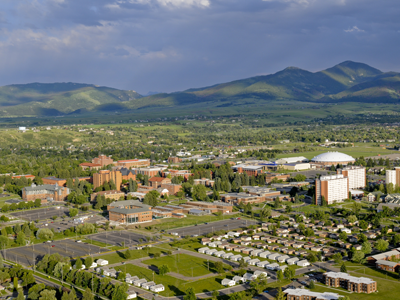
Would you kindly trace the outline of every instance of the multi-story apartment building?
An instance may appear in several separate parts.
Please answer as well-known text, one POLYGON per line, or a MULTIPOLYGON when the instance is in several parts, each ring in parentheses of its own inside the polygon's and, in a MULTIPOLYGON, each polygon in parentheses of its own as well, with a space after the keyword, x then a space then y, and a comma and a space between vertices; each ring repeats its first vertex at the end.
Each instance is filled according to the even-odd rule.
POLYGON ((68 188, 59 186, 57 184, 53 185, 46 184, 37 186, 33 184, 31 186, 22 188, 22 199, 25 201, 35 201, 36 199, 40 199, 44 202, 51 201, 65 201, 70 192, 68 188))
POLYGON ((115 184, 118 191, 120 190, 122 181, 122 175, 120 171, 119 171, 100 170, 98 173, 94 173, 93 176, 93 185, 94 189, 101 186, 106 182, 110 182, 112 180, 115 184))
POLYGON ((323 274, 323 277, 326 285, 333 287, 341 287, 349 291, 359 293, 371 293, 377 291, 377 283, 369 278, 352 276, 346 273, 340 272, 327 272, 323 274))
POLYGON ((349 187, 348 178, 341 174, 326 176, 322 176, 316 180, 315 184, 316 188, 315 197, 315 205, 322 205, 322 196, 324 197, 328 204, 332 204, 336 202, 341 202, 349 197, 349 187))
POLYGON ((393 170, 386 170, 386 184, 392 183, 394 187, 396 184, 400 186, 400 167, 395 167, 395 169, 393 170))
POLYGON ((366 168, 361 166, 347 166, 346 168, 340 169, 337 170, 337 174, 341 174, 345 177, 348 177, 349 185, 349 189, 361 189, 365 188, 366 184, 366 168))
POLYGON ((322 293, 310 291, 305 289, 295 289, 289 288, 284 291, 284 292, 287 296, 287 300, 336 300, 340 298, 341 297, 339 294, 335 293, 326 292, 322 293))

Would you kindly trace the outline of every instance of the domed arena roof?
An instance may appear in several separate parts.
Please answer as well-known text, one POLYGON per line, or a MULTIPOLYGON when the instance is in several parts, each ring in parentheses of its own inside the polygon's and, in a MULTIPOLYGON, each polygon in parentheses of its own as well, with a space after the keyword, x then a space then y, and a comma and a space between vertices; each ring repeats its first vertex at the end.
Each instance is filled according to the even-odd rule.
POLYGON ((338 152, 328 152, 317 155, 310 161, 317 162, 352 162, 356 160, 352 157, 346 154, 338 152))

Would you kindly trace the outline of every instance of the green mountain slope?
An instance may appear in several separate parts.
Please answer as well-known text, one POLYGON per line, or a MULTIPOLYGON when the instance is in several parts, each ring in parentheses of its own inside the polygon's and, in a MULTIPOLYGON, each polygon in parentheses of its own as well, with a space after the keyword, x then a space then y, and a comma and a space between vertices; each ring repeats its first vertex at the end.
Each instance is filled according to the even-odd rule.
POLYGON ((81 109, 92 110, 99 106, 113 103, 117 104, 140 98, 142 96, 134 91, 126 91, 105 87, 101 87, 87 84, 67 83, 53 83, 49 84, 37 83, 25 84, 12 85, 0 87, 0 116, 34 116, 38 115, 51 116, 63 115, 81 109))

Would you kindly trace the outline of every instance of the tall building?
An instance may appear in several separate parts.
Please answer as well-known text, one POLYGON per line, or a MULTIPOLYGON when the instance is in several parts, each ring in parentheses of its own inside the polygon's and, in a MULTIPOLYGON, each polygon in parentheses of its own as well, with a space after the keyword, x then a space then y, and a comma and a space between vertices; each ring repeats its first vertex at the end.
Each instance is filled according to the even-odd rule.
POLYGON ((110 182, 112 180, 115 184, 118 191, 121 189, 122 179, 122 175, 120 171, 119 171, 100 170, 98 173, 94 173, 93 176, 93 183, 94 189, 101 186, 106 182, 110 182))
POLYGON ((324 197, 328 204, 332 204, 336 202, 341 202, 349 197, 349 182, 348 177, 346 177, 342 174, 335 175, 327 176, 322 176, 316 180, 315 185, 316 188, 315 193, 315 205, 322 205, 322 196, 324 197))
POLYGON ((395 169, 393 170, 386 170, 386 184, 392 183, 394 187, 396 184, 400 186, 400 167, 395 167, 395 169))
POLYGON ((345 177, 348 177, 349 183, 349 189, 356 189, 365 188, 366 184, 366 168, 361 166, 347 166, 347 167, 340 169, 337 170, 337 174, 341 174, 345 177))

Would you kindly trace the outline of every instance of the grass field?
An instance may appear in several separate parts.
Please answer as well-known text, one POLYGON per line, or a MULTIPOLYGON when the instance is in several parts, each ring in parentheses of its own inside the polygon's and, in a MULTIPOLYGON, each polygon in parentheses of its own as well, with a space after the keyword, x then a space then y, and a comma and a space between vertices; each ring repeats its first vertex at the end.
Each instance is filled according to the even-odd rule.
MULTIPOLYGON (((184 254, 178 254, 180 255, 163 256, 165 257, 155 258, 143 261, 145 264, 157 266, 158 268, 163 265, 167 265, 171 272, 175 272, 188 277, 194 277, 201 276, 211 273, 208 269, 208 265, 206 260, 192 256, 184 254)), ((213 263, 210 263, 210 266, 213 267, 213 263)))
POLYGON ((0 208, 5 205, 5 201, 12 199, 20 199, 22 198, 18 195, 9 193, 5 193, 11 196, 5 197, 1 197, 0 200, 0 208))
POLYGON ((157 284, 163 284, 165 288, 165 291, 160 293, 160 295, 166 296, 183 295, 188 288, 192 287, 196 293, 199 293, 221 289, 224 287, 220 284, 222 279, 226 278, 226 274, 195 281, 187 281, 183 280, 167 275, 162 276, 157 274, 151 270, 135 266, 131 264, 125 264, 127 265, 116 267, 115 269, 131 274, 133 276, 137 276, 140 278, 144 278, 149 281, 153 281, 157 284))

